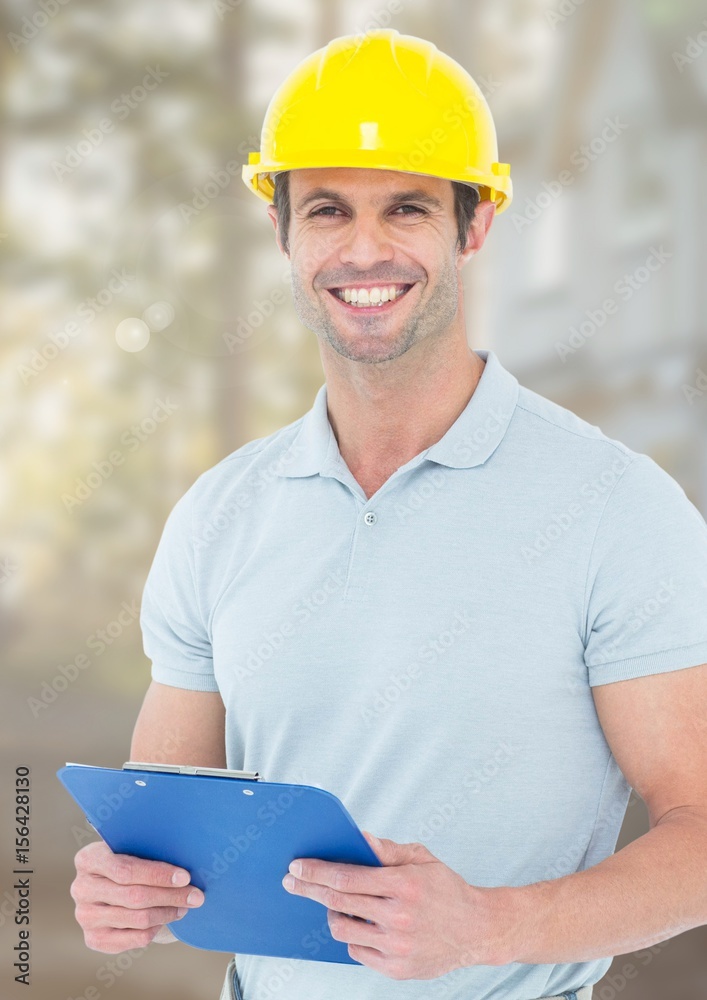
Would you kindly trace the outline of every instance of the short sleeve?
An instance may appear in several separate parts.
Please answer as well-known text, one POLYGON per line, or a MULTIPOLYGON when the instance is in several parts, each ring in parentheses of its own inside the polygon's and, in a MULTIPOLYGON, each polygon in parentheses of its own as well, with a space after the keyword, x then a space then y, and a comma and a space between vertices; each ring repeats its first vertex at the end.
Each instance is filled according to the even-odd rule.
POLYGON ((585 660, 591 686, 707 663, 707 523, 677 482, 650 457, 639 453, 630 463, 608 497, 599 522, 590 555, 586 585, 585 660))
POLYGON ((200 691, 218 691, 213 670, 212 647, 199 605, 192 530, 192 491, 187 491, 176 504, 167 518, 143 591, 140 616, 144 652, 152 662, 151 675, 154 680, 168 685, 200 691))

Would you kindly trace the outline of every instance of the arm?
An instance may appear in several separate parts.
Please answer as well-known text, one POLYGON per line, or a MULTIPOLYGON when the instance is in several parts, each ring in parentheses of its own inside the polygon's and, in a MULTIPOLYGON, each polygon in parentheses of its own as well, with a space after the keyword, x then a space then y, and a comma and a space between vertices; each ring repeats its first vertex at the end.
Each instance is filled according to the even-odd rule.
POLYGON ((626 953, 664 940, 707 921, 707 664, 698 666, 593 687, 598 714, 608 742, 625 777, 646 802, 650 816, 650 831, 594 867, 557 879, 519 887, 480 887, 469 884, 420 843, 400 844, 390 840, 370 841, 384 867, 370 867, 304 858, 287 889, 325 904, 333 938, 348 942, 350 956, 394 979, 431 979, 464 966, 579 962, 626 953))
MULTIPOLYGON (((190 885, 188 872, 169 864, 114 854, 105 842, 97 841, 86 845, 77 852, 75 860, 77 874, 69 890, 76 904, 75 916, 83 930, 86 945, 95 950, 112 953, 145 946, 151 942, 166 943, 176 940, 166 924, 183 916, 188 907, 202 905, 204 897, 201 891, 190 885), (182 877, 176 886, 171 879, 178 871, 182 877), (188 898, 193 890, 196 898, 188 898)), ((130 754, 132 761, 190 764, 217 767, 225 767, 225 709, 219 693, 193 691, 169 686, 153 681, 145 696, 134 730, 130 754)))
POLYGON ((660 942, 707 922, 707 664, 598 686, 591 689, 605 737, 626 779, 646 803, 650 819, 650 831, 593 867, 561 878, 520 887, 504 887, 494 890, 494 920, 499 935, 498 962, 547 963, 578 962, 627 953, 660 942))
POLYGON ((147 691, 134 728, 129 759, 136 761, 196 765, 206 767, 226 767, 225 738, 225 709, 220 693, 187 690, 152 681, 147 691))

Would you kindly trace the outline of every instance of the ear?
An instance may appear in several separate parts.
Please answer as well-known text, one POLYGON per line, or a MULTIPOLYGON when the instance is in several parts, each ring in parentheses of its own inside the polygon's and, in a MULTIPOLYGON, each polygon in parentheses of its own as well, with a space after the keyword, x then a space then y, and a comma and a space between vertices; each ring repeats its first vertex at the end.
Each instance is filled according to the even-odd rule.
POLYGON ((267 205, 267 211, 275 230, 277 246, 284 257, 289 260, 289 254, 284 251, 279 232, 277 211, 273 205, 267 205))
POLYGON ((481 250, 495 215, 496 207, 494 203, 487 199, 481 201, 477 204, 473 219, 469 226, 467 234, 467 244, 465 250, 458 255, 458 265, 460 269, 467 263, 469 259, 481 250))

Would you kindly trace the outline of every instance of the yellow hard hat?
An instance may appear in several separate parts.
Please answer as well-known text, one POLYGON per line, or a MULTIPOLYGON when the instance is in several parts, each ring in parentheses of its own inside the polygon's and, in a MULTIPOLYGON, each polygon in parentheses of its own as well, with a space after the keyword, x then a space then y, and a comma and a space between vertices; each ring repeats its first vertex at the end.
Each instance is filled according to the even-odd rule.
POLYGON ((428 41, 390 29, 379 29, 363 34, 338 37, 300 62, 275 92, 266 110, 259 152, 249 152, 249 162, 241 168, 245 186, 270 204, 273 199, 273 174, 285 170, 319 167, 365 167, 429 175, 479 186, 480 197, 495 202, 497 214, 506 209, 513 198, 509 164, 498 162, 497 138, 492 115, 480 88, 464 68, 428 41))

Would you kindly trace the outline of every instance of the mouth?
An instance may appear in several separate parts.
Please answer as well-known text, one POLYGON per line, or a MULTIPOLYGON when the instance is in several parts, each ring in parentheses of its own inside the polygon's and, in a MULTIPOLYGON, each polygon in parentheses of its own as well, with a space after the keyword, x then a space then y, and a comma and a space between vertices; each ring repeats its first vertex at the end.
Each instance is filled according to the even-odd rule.
POLYGON ((345 286, 326 289, 342 307, 351 312, 372 313, 387 312, 394 308, 405 296, 413 286, 413 284, 396 283, 365 288, 353 286, 345 286))

